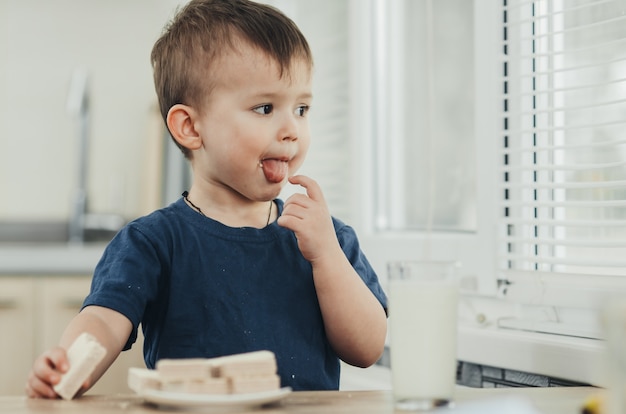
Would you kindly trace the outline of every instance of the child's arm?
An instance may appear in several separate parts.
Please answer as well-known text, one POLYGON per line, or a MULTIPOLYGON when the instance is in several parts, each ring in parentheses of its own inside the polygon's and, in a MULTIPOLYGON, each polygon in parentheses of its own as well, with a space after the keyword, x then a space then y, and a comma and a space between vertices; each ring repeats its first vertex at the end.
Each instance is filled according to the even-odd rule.
POLYGON ((386 334, 387 322, 384 309, 353 268, 341 248, 337 239, 331 217, 321 190, 316 181, 304 176, 295 176, 290 178, 290 183, 303 186, 308 194, 294 194, 285 203, 283 213, 278 220, 278 224, 295 232, 302 255, 312 264, 314 281, 327 335, 331 344, 341 359, 350 364, 362 367, 370 366, 378 360, 383 352, 386 334))
POLYGON ((97 306, 88 306, 72 319, 62 336, 59 345, 45 352, 35 360, 26 385, 26 394, 32 398, 57 398, 56 394, 52 387, 59 382, 62 374, 66 372, 69 368, 66 351, 76 338, 83 332, 91 333, 107 350, 106 356, 82 387, 79 394, 88 390, 104 373, 117 357, 122 350, 127 341, 132 329, 132 324, 125 316, 113 310, 97 306))

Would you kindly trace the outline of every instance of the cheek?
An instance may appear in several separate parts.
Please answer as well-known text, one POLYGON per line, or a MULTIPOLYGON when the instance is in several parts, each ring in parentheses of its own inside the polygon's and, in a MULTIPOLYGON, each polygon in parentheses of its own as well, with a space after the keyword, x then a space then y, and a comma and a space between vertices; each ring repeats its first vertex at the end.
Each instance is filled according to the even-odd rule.
POLYGON ((307 129, 307 133, 300 138, 299 147, 299 153, 301 153, 303 157, 307 155, 310 146, 311 140, 309 133, 307 129))
POLYGON ((291 165, 291 169, 292 173, 295 173, 303 163, 305 159, 309 149, 310 141, 308 137, 305 139, 301 139, 299 143, 299 147, 298 152, 296 156, 292 161, 291 165))

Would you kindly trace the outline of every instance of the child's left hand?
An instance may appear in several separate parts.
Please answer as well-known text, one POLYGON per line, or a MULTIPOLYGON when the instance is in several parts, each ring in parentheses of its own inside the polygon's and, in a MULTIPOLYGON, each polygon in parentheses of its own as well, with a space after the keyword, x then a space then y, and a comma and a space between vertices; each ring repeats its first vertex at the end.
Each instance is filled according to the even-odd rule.
POLYGON ((276 222, 280 225, 295 232, 300 251, 307 260, 312 263, 324 256, 325 253, 339 247, 331 217, 323 193, 317 182, 306 176, 298 175, 288 178, 291 184, 303 186, 306 190, 306 194, 294 194, 285 201, 283 212, 276 222))

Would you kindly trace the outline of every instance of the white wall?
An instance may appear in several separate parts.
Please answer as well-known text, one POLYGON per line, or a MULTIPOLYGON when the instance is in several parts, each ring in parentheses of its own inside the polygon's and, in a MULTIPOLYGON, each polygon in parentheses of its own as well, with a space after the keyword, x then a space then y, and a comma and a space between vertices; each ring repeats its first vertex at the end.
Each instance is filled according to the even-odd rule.
POLYGON ((159 145, 158 135, 150 134, 151 111, 156 101, 153 87, 149 55, 153 44, 178 2, 174 0, 55 0, 0 0, 0 219, 50 219, 65 218, 69 213, 71 194, 76 185, 76 173, 78 164, 76 123, 66 112, 66 101, 71 74, 75 67, 84 66, 90 75, 92 117, 91 144, 89 155, 88 195, 92 211, 117 213, 132 217, 142 212, 142 187, 150 182, 142 182, 140 173, 148 161, 146 155, 152 152, 147 146, 159 145))

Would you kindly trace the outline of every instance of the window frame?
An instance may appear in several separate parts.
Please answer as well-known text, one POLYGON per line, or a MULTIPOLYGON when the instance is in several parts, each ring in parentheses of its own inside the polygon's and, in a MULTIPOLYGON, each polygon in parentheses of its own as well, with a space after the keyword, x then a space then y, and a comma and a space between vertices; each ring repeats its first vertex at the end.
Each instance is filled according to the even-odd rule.
MULTIPOLYGON (((360 0, 350 0, 351 48, 351 95, 353 101, 351 119, 353 165, 352 170, 353 193, 351 203, 354 221, 363 249, 386 287, 386 263, 391 260, 427 257, 439 260, 458 260, 462 262, 462 293, 460 307, 458 358, 464 361, 533 373, 603 386, 607 382, 598 368, 603 362, 604 343, 598 340, 504 328, 498 325, 506 318, 523 316, 533 296, 528 295, 529 285, 524 283, 511 287, 500 279, 498 258, 507 248, 498 241, 498 232, 503 216, 501 205, 503 179, 501 154, 503 133, 502 118, 502 0, 482 0, 474 2, 475 70, 476 109, 475 113, 477 201, 477 231, 473 233, 376 232, 374 212, 375 193, 371 183, 376 183, 375 160, 375 128, 365 120, 375 117, 371 82, 373 57, 369 47, 378 0, 370 0, 366 6, 360 0)), ((576 306, 561 282, 549 286, 552 298, 532 309, 539 312, 556 305, 576 306)), ((576 290, 575 300, 585 297, 594 303, 593 292, 576 290)), ((575 311, 573 318, 585 319, 588 315, 580 317, 575 311)), ((594 307, 588 303, 581 308, 594 307)))
MULTIPOLYGON (((477 223, 477 232, 380 231, 376 229, 374 208, 376 193, 372 183, 377 183, 375 144, 375 128, 372 120, 376 118, 374 105, 375 93, 372 86, 374 57, 370 47, 372 42, 374 15, 381 2, 377 0, 366 2, 351 0, 350 6, 351 10, 351 88, 352 104, 351 125, 353 164, 353 184, 352 211, 356 212, 353 217, 362 245, 382 281, 386 282, 386 261, 410 258, 417 259, 427 257, 437 260, 459 260, 462 264, 465 283, 468 292, 483 295, 495 295, 497 291, 495 274, 496 268, 496 244, 498 208, 497 198, 498 178, 497 159, 498 155, 497 144, 500 126, 494 114, 500 112, 500 100, 499 85, 494 81, 500 73, 498 62, 492 57, 497 53, 499 35, 498 27, 493 24, 477 24, 475 28, 475 43, 482 46, 477 48, 475 62, 493 62, 488 65, 479 65, 480 70, 475 70, 476 97, 475 124, 476 147, 474 155, 476 159, 477 223)), ((493 0, 475 2, 475 17, 481 21, 497 19, 497 1, 493 0)))

